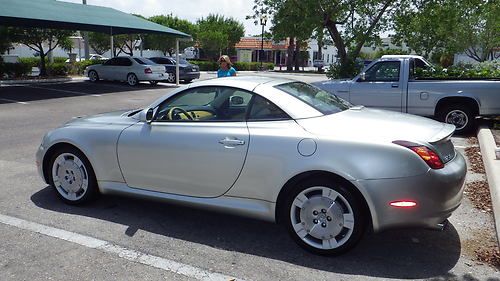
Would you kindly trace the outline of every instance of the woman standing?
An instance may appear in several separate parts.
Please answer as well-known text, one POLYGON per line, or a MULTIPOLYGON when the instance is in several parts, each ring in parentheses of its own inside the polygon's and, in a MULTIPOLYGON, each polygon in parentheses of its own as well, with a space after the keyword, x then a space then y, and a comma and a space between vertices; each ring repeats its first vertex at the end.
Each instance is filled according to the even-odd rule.
POLYGON ((236 72, 235 68, 232 67, 232 64, 229 57, 226 55, 222 55, 219 59, 218 61, 220 65, 220 67, 217 72, 217 77, 225 77, 236 76, 237 72, 236 72))

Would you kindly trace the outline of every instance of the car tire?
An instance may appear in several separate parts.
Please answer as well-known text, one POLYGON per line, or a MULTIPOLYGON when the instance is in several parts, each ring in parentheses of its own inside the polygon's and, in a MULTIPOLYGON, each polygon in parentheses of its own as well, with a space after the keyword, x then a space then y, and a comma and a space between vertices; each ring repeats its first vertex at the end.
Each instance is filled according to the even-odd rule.
POLYGON ((158 81, 150 81, 148 82, 152 85, 156 85, 160 82, 158 81))
POLYGON ((134 73, 129 73, 127 76, 127 82, 129 86, 136 86, 139 82, 138 78, 137 77, 134 73))
POLYGON ((168 75, 166 80, 167 80, 168 83, 176 83, 176 78, 175 73, 167 73, 167 75, 168 75))
POLYGON ((96 177, 92 167, 90 163, 83 153, 75 148, 69 147, 65 147, 58 150, 51 156, 48 169, 49 181, 50 185, 54 188, 59 198, 66 203, 72 205, 78 205, 89 201, 95 198, 98 193, 98 187, 96 177))
POLYGON ((459 104, 449 104, 442 107, 437 114, 437 119, 442 122, 452 124, 456 126, 456 134, 462 134, 470 132, 475 126, 475 119, 476 115, 473 110, 469 107, 463 104, 457 103, 459 104))
POLYGON ((192 81, 192 79, 185 79, 184 82, 187 83, 191 83, 192 81))
POLYGON ((99 81, 99 77, 98 73, 94 70, 90 70, 92 71, 89 71, 88 76, 90 81, 93 82, 97 82, 99 81))
POLYGON ((361 202, 349 188, 344 184, 329 178, 317 178, 303 181, 292 188, 287 196, 285 200, 284 209, 281 213, 282 219, 285 223, 288 231, 295 242, 308 251, 321 255, 339 255, 351 249, 358 243, 362 236, 366 227, 367 222, 361 202))

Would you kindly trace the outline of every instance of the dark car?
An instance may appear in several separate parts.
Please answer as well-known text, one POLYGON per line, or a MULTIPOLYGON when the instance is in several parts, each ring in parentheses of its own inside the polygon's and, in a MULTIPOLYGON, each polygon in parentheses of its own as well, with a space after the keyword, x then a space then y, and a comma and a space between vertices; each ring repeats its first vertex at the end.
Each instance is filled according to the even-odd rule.
MULTIPOLYGON (((179 62, 179 79, 189 83, 194 79, 199 79, 200 75, 199 66, 190 63, 186 60, 181 58, 179 62)), ((153 57, 149 59, 158 64, 165 66, 166 73, 168 73, 167 77, 167 81, 171 83, 175 83, 176 81, 175 72, 176 74, 176 62, 174 58, 168 57, 153 57)))

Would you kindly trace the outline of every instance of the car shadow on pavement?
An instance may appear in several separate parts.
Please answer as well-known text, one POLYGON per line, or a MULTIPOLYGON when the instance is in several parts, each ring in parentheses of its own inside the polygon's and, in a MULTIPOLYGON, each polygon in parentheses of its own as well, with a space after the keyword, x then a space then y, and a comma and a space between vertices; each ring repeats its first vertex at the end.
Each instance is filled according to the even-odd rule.
POLYGON ((442 232, 420 229, 407 229, 386 231, 378 234, 367 234, 355 249, 339 257, 327 257, 310 254, 294 243, 284 228, 276 224, 224 214, 179 206, 166 203, 115 196, 102 196, 97 200, 83 206, 68 206, 58 199, 52 188, 46 187, 31 196, 31 200, 38 207, 56 212, 89 217, 129 226, 124 235, 133 236, 139 230, 191 242, 198 243, 220 249, 259 256, 324 271, 362 276, 411 279, 434 278, 446 280, 450 275, 449 271, 455 266, 460 256, 461 248, 460 240, 457 232, 451 224, 442 232))
POLYGON ((36 84, 16 85, 1 87, 0 96, 0 104, 5 103, 26 102, 59 98, 74 97, 80 96, 113 94, 127 92, 150 90, 167 90, 178 87, 174 84, 163 83, 155 85, 151 85, 148 83, 141 83, 132 87, 124 83, 116 82, 101 81, 97 83, 93 83, 88 81, 76 81, 78 82, 52 83, 44 84, 42 83, 36 84))

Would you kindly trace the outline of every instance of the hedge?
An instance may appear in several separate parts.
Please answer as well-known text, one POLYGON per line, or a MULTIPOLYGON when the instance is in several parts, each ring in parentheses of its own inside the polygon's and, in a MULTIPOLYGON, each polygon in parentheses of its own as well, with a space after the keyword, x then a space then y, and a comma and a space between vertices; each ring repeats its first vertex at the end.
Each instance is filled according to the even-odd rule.
MULTIPOLYGON (((234 62, 233 67, 238 71, 255 71, 260 70, 260 62, 234 62)), ((190 61, 190 63, 197 65, 198 65, 201 71, 216 71, 219 69, 219 65, 217 62, 211 61, 190 61)), ((272 63, 263 63, 263 68, 266 70, 273 70, 274 68, 274 64, 272 63)))
POLYGON ((10 78, 17 78, 27 76, 30 72, 31 74, 31 68, 32 68, 29 64, 23 63, 0 63, 0 79, 6 76, 10 78))
POLYGON ((500 79, 500 63, 499 59, 494 61, 490 61, 473 64, 468 63, 464 64, 461 63, 447 68, 437 67, 431 70, 428 70, 417 68, 416 73, 416 79, 424 80, 425 79, 500 79))
MULTIPOLYGON (((40 57, 28 57, 26 58, 19 58, 19 62, 23 63, 28 64, 32 67, 38 67, 40 64, 40 57)), ((63 63, 69 58, 63 57, 54 57, 53 59, 54 63, 63 63)), ((49 61, 47 57, 45 59, 46 64, 49 64, 49 61)))

